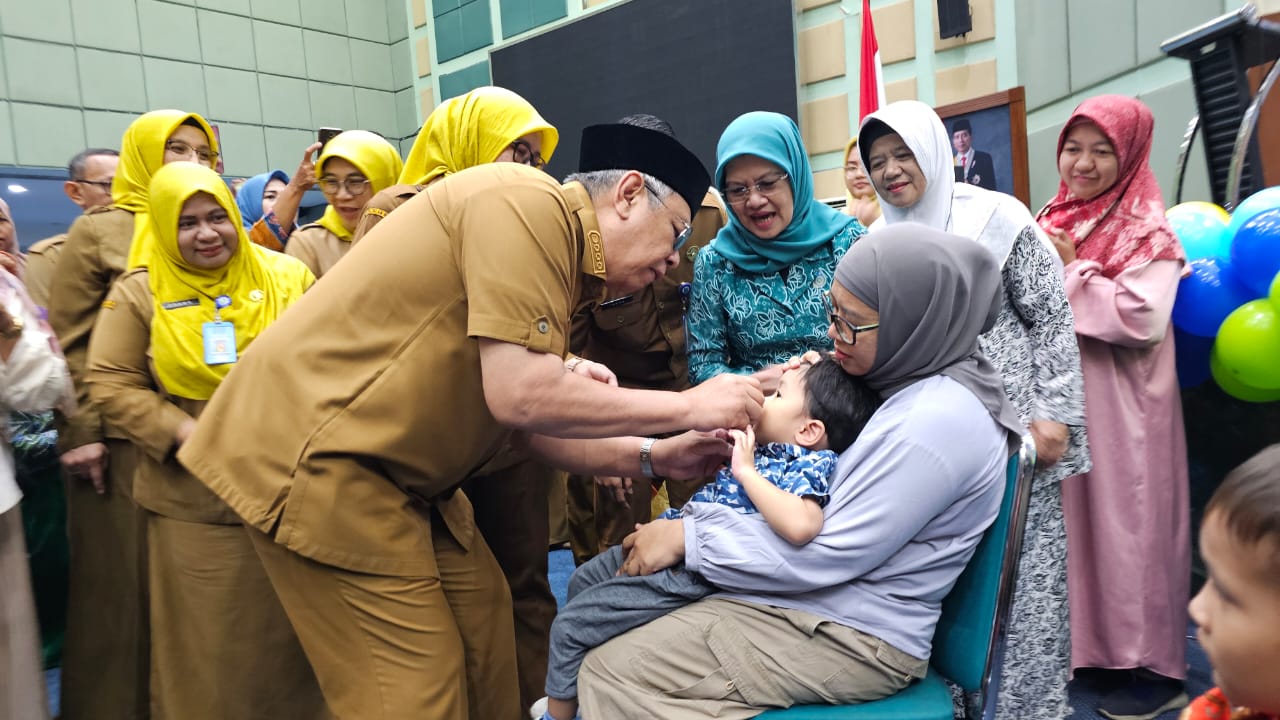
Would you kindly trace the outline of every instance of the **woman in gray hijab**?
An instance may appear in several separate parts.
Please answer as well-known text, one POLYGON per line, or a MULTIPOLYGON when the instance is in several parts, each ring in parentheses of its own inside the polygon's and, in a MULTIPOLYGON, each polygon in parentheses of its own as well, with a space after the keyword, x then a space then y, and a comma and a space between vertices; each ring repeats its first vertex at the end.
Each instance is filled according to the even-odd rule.
POLYGON ((679 520, 659 520, 642 527, 623 544, 630 551, 622 572, 646 575, 682 562, 724 590, 722 594, 694 603, 591 651, 581 669, 578 688, 583 718, 751 718, 765 708, 818 703, 847 704, 890 696, 924 674, 942 601, 998 511, 1008 457, 1024 428, 1005 395, 1001 378, 978 351, 978 335, 992 326, 999 308, 1001 282, 998 261, 983 247, 920 225, 904 224, 867 234, 838 264, 830 294, 828 332, 844 371, 866 378, 885 401, 835 467, 821 534, 804 546, 793 546, 757 519, 720 505, 690 503, 679 520))

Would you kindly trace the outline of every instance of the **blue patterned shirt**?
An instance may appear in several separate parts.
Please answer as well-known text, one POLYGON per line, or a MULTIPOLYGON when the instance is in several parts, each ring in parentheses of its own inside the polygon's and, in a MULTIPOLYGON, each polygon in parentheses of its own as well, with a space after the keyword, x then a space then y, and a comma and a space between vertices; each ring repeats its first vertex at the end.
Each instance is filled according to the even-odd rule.
POLYGON ((831 243, 820 248, 783 271, 763 274, 743 271, 714 250, 714 244, 703 248, 696 258, 690 305, 687 317, 687 346, 690 382, 695 385, 722 373, 748 374, 813 349, 828 350, 833 346, 826 335, 828 324, 822 296, 831 286, 836 265, 855 239, 866 231, 860 224, 854 223, 834 237, 831 243))
MULTIPOLYGON (((829 488, 828 480, 837 462, 837 454, 829 450, 813 451, 796 445, 780 443, 767 443, 755 449, 755 465, 758 472, 773 485, 796 496, 814 498, 822 507, 827 503, 829 488)), ((733 476, 730 466, 725 466, 718 471, 714 481, 703 486, 688 501, 710 503, 726 506, 741 514, 753 514, 758 512, 745 490, 733 476)), ((678 519, 682 511, 669 509, 661 515, 660 519, 678 519)))

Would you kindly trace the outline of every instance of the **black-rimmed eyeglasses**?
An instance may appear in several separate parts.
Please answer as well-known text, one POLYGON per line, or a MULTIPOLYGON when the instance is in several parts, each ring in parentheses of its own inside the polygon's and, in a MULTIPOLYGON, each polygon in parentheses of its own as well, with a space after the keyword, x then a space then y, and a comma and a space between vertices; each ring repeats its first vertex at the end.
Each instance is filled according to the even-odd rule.
POLYGON ((690 223, 681 218, 662 201, 662 196, 646 181, 644 185, 647 191, 653 195, 666 210, 683 226, 683 230, 675 234, 673 242, 673 251, 678 251, 687 242, 691 235, 693 229, 690 223))
POLYGON ((111 180, 95 181, 83 179, 74 179, 71 181, 80 184, 86 184, 98 187, 98 188, 107 192, 111 191, 113 182, 111 180))
POLYGON ((521 139, 517 139, 510 144, 513 153, 512 157, 514 162, 531 166, 538 169, 543 169, 547 163, 539 152, 533 151, 529 143, 521 139))
POLYGON ((855 325, 844 318, 837 313, 829 291, 823 294, 825 310, 829 322, 835 329, 837 337, 843 342, 849 345, 856 345, 857 337, 859 333, 870 331, 879 328, 879 322, 865 325, 855 325))

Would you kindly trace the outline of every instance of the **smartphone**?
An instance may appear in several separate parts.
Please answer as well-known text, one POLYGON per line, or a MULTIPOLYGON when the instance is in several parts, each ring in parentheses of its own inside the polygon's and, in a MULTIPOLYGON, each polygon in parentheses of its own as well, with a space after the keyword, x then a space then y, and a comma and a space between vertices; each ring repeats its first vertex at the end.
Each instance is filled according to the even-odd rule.
POLYGON ((318 132, 318 140, 321 145, 321 147, 317 155, 323 152, 325 145, 334 137, 342 132, 341 128, 321 127, 318 132))

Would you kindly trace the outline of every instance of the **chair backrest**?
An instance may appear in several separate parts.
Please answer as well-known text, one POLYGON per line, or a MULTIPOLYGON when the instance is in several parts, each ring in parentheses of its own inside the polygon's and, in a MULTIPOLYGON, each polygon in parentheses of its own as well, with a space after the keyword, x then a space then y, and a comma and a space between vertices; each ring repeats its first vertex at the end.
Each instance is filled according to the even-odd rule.
POLYGON ((1029 436, 1023 436, 1021 450, 1010 458, 1007 468, 1005 490, 997 517, 978 545, 973 556, 942 604, 942 613, 935 632, 931 662, 940 673, 970 692, 980 691, 981 703, 994 707, 1006 633, 1006 626, 1013 595, 1022 543, 1035 463, 1035 448, 1029 436))

